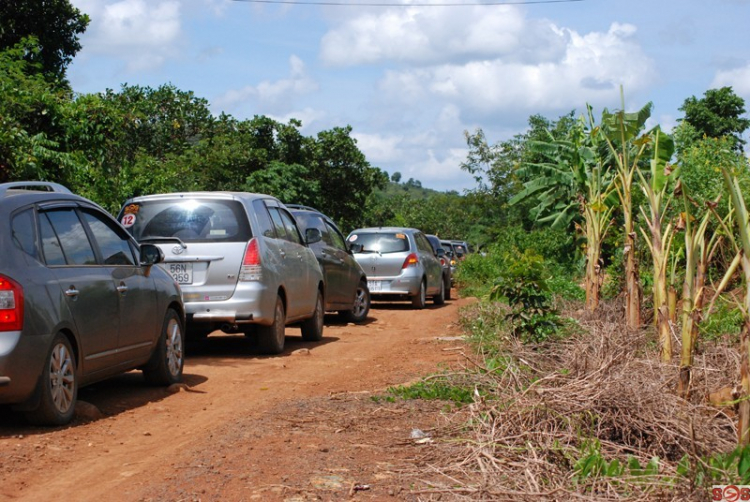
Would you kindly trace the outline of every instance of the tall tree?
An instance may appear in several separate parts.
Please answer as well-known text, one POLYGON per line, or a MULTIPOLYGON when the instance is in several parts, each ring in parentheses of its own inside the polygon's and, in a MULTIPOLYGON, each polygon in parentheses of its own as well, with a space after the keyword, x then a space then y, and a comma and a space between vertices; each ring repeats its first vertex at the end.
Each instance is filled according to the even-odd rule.
POLYGON ((685 112, 685 116, 683 120, 692 126, 692 134, 694 141, 703 137, 719 138, 725 136, 731 137, 737 150, 742 151, 745 141, 741 136, 750 126, 750 119, 741 116, 746 113, 744 100, 735 94, 731 87, 723 87, 719 89, 711 89, 706 91, 703 98, 698 99, 694 96, 686 99, 679 110, 685 112))
POLYGON ((65 75, 67 67, 81 47, 78 36, 84 32, 90 21, 89 17, 78 9, 72 6, 69 0, 3 0, 0 4, 0 50, 11 47, 28 37, 35 37, 41 50, 26 54, 27 61, 39 63, 40 72, 66 84, 65 75))

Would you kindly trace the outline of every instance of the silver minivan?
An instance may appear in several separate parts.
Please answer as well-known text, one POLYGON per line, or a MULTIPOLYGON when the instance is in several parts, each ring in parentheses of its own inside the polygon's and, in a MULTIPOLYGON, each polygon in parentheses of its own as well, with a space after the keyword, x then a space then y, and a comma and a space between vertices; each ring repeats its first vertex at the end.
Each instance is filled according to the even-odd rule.
POLYGON ((360 228, 350 233, 347 240, 356 260, 362 267, 368 278, 368 287, 373 298, 381 298, 398 299, 403 296, 410 299, 414 308, 421 309, 425 307, 427 296, 431 296, 435 304, 440 305, 445 302, 446 289, 450 287, 444 279, 442 267, 436 253, 424 234, 419 230, 411 228, 393 227, 360 228))
POLYGON ((161 265, 181 285, 187 316, 187 333, 189 338, 203 338, 218 328, 227 333, 240 333, 257 337, 261 352, 275 354, 284 351, 285 325, 300 325, 303 340, 316 341, 322 339, 324 312, 324 280, 316 258, 308 245, 322 239, 319 231, 310 228, 303 237, 293 216, 279 200, 268 195, 239 192, 185 192, 142 196, 127 200, 117 217, 139 242, 159 245, 166 257, 161 265))

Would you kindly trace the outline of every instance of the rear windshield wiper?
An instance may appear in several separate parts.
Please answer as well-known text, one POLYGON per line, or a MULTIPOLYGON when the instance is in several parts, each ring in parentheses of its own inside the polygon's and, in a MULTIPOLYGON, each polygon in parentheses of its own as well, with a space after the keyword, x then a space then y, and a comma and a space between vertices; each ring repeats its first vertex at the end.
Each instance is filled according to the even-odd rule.
POLYGON ((183 248, 187 248, 187 246, 180 238, 173 236, 154 236, 150 237, 147 237, 139 239, 139 242, 158 242, 169 241, 178 242, 183 248))

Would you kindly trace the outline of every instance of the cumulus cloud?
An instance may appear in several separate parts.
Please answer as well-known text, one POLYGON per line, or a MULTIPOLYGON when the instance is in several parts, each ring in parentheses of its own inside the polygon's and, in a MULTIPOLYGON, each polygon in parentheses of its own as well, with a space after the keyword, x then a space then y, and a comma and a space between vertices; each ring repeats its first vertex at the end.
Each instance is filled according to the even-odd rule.
POLYGON ((237 89, 229 90, 214 100, 214 104, 225 111, 234 109, 248 102, 254 102, 266 114, 282 114, 288 112, 288 108, 295 98, 316 91, 318 87, 317 83, 307 74, 304 62, 299 57, 292 55, 289 60, 290 68, 290 76, 274 81, 263 81, 255 85, 250 85, 237 89))
POLYGON ((451 102, 473 115, 495 114, 499 111, 530 110, 537 112, 548 110, 565 110, 581 107, 586 101, 593 104, 610 102, 618 96, 620 84, 629 92, 640 91, 653 80, 653 63, 633 40, 635 26, 614 23, 607 32, 594 32, 583 35, 571 30, 557 29, 566 42, 565 49, 557 59, 538 63, 523 62, 505 58, 475 60, 460 64, 450 63, 423 68, 402 70, 390 70, 380 82, 380 88, 389 100, 398 100, 405 103, 421 100, 427 101, 435 99, 451 102))
POLYGON ((496 6, 491 8, 477 7, 465 9, 412 7, 365 13, 345 21, 325 35, 321 42, 321 58, 327 65, 346 66, 380 63, 386 61, 425 65, 441 62, 503 57, 508 61, 540 62, 558 58, 565 48, 564 34, 546 22, 526 19, 519 8, 509 6, 496 6))
POLYGON ((123 0, 112 3, 90 0, 74 0, 75 6, 91 16, 91 24, 82 38, 86 50, 95 54, 103 54, 109 57, 124 60, 129 72, 148 70, 160 67, 170 57, 174 56, 181 36, 180 2, 174 0, 154 1, 136 0, 123 0))
POLYGON ((750 99, 750 63, 745 66, 718 72, 711 83, 710 88, 719 88, 727 86, 731 86, 736 94, 742 96, 746 101, 750 99))

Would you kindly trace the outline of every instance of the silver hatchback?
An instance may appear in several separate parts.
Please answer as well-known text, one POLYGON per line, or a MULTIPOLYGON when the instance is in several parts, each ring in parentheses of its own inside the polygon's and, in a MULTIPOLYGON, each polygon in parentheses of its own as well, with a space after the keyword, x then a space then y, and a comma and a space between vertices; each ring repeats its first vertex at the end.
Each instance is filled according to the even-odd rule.
POLYGON ((373 298, 381 298, 398 299, 402 297, 410 299, 414 308, 421 309, 425 307, 427 296, 431 296, 435 304, 440 305, 445 302, 446 289, 451 286, 445 282, 441 264, 429 241, 421 231, 413 228, 390 227, 361 228, 350 233, 347 239, 355 258, 367 275, 369 289, 373 298))
POLYGON ((240 332, 257 337, 262 352, 273 354, 283 352, 286 325, 300 325, 303 339, 314 341, 322 339, 324 314, 324 280, 316 258, 308 245, 322 239, 318 229, 310 229, 303 238, 294 218, 283 204, 275 198, 267 195, 239 192, 186 192, 143 196, 128 200, 122 207, 118 219, 140 243, 149 242, 158 245, 166 256, 163 267, 181 285, 187 314, 188 336, 202 338, 219 328, 227 333, 240 332))
POLYGON ((168 385, 178 382, 182 375, 184 310, 179 287, 169 275, 154 265, 164 257, 156 245, 140 245, 102 208, 56 184, 40 182, 19 182, 0 185, 0 318, 0 404, 10 404, 27 415, 30 422, 47 425, 60 425, 72 420, 79 387, 139 367, 150 384, 168 385))

